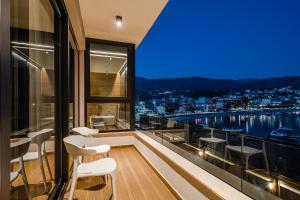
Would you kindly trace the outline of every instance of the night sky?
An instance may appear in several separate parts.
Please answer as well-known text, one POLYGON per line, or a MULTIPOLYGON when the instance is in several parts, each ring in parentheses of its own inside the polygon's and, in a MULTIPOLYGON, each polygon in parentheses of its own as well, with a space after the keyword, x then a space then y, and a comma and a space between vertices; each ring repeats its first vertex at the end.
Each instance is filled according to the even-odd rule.
POLYGON ((137 76, 152 78, 197 76, 213 78, 227 78, 232 79, 255 78, 260 78, 289 75, 300 75, 300 0, 169 0, 169 2, 162 12, 153 26, 137 49, 136 56, 136 66, 137 76))

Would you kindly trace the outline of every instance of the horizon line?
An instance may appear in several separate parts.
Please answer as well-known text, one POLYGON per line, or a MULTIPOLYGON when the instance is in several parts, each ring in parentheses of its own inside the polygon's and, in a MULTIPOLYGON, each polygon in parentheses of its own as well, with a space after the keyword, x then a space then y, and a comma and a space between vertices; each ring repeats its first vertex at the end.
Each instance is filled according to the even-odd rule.
POLYGON ((152 79, 152 80, 155 79, 174 79, 191 78, 200 78, 209 79, 226 80, 261 80, 277 78, 294 77, 300 77, 300 73, 299 75, 288 75, 278 76, 274 76, 258 78, 250 78, 252 77, 246 78, 235 79, 233 78, 217 78, 201 76, 190 76, 174 77, 163 77, 155 78, 147 77, 136 75, 135 77, 139 78, 152 79))

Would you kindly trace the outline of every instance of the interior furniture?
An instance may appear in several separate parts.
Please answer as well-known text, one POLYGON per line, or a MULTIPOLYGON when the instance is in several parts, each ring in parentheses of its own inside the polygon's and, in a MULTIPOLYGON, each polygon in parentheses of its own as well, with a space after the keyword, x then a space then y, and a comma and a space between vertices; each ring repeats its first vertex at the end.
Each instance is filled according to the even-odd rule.
MULTIPOLYGON (((72 156, 74 160, 73 163, 73 168, 71 188, 69 194, 69 200, 72 200, 73 194, 75 190, 77 182, 77 179, 85 177, 99 176, 103 176, 110 175, 111 177, 111 182, 113 199, 116 200, 115 174, 117 165, 114 159, 110 158, 104 158, 99 160, 88 162, 82 163, 82 156, 92 156, 97 154, 96 149, 90 149, 84 148, 84 145, 82 141, 82 136, 80 137, 74 135, 64 138, 64 141, 68 154, 72 156)), ((105 180, 107 184, 107 179, 105 179, 105 180)))
POLYGON ((97 128, 101 127, 105 128, 106 125, 116 125, 116 117, 113 115, 102 115, 96 116, 98 115, 92 115, 94 116, 90 116, 90 124, 91 128, 97 128))
MULTIPOLYGON (((53 180, 52 172, 51 171, 50 166, 47 155, 46 146, 46 141, 50 139, 54 129, 48 128, 47 129, 43 129, 39 131, 35 132, 31 132, 26 135, 30 138, 31 138, 31 143, 36 144, 37 146, 37 151, 33 152, 28 152, 23 156, 23 160, 24 162, 38 159, 39 165, 43 179, 43 182, 45 190, 47 190, 46 178, 43 161, 43 157, 45 158, 46 164, 51 180, 53 180)), ((19 162, 19 158, 17 158, 11 161, 13 163, 19 162)))
POLYGON ((29 186, 26 175, 24 166, 23 157, 28 151, 31 140, 30 138, 22 138, 15 142, 12 142, 10 145, 11 156, 12 160, 18 159, 19 165, 17 170, 10 173, 10 183, 11 183, 18 178, 18 177, 21 173, 22 178, 25 188, 28 198, 29 199, 31 199, 30 190, 29 191, 29 186))
POLYGON ((46 177, 44 168, 43 163, 43 159, 42 159, 44 156, 48 170, 51 180, 53 180, 53 178, 50 167, 48 159, 46 150, 46 146, 45 142, 50 139, 53 132, 53 129, 49 128, 47 129, 43 129, 39 131, 35 132, 28 133, 28 137, 32 139, 32 143, 36 144, 38 148, 38 154, 37 159, 38 157, 39 164, 41 171, 43 177, 45 190, 47 190, 46 177))

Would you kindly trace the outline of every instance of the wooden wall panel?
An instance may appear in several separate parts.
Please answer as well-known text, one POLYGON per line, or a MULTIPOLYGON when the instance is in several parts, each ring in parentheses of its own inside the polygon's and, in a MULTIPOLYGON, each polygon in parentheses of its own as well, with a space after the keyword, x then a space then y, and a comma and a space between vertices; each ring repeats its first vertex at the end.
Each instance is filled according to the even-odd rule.
POLYGON ((91 73, 90 74, 90 88, 91 96, 97 96, 112 97, 117 97, 121 96, 120 76, 118 72, 118 74, 113 74, 97 73, 93 72, 91 73))

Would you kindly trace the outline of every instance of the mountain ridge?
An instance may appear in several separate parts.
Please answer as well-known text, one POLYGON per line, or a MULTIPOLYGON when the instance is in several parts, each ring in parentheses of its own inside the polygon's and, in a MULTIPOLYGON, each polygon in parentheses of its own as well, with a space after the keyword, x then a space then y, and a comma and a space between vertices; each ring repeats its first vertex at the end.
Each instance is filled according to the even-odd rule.
POLYGON ((268 89, 288 87, 293 87, 300 90, 300 76, 290 76, 274 77, 259 79, 252 78, 242 79, 218 79, 193 76, 194 77, 172 78, 164 78, 152 79, 141 77, 136 77, 136 90, 155 89, 167 90, 178 89, 189 89, 200 90, 204 91, 211 90, 226 91, 233 90, 256 89, 268 89))

